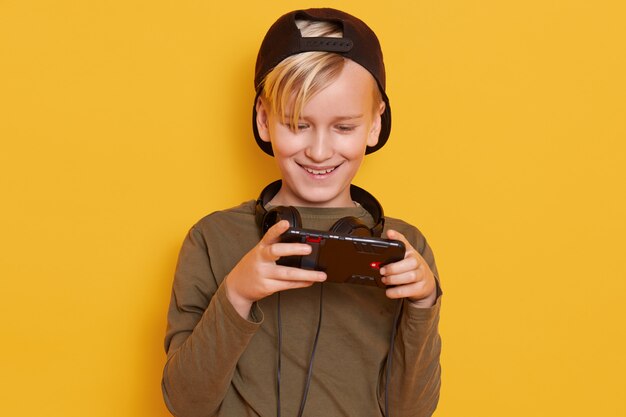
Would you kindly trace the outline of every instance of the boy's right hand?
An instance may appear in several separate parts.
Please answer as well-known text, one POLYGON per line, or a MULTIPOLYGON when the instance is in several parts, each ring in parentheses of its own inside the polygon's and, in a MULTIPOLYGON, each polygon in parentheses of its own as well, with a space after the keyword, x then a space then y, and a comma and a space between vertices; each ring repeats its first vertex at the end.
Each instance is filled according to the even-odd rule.
POLYGON ((236 265, 225 279, 227 297, 236 310, 243 318, 247 319, 253 302, 266 297, 276 292, 291 289, 308 287, 317 282, 322 282, 327 278, 324 272, 277 265, 276 261, 281 257, 295 255, 308 255, 312 249, 310 245, 301 243, 280 243, 280 237, 289 227, 289 221, 282 220, 271 227, 258 244, 245 255, 236 265))

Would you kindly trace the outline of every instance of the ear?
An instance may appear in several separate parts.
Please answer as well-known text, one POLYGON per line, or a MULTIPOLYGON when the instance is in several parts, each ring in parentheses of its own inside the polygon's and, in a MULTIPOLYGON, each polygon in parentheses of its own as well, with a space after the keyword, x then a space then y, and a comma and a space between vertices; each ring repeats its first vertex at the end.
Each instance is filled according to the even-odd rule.
POLYGON ((372 125, 368 137, 367 142, 367 146, 374 147, 378 142, 381 129, 381 117, 384 112, 386 106, 384 101, 381 101, 379 107, 375 113, 373 119, 372 125))
POLYGON ((259 96, 256 103, 256 124, 259 135, 261 139, 265 142, 270 142, 269 125, 269 115, 268 106, 266 102, 259 96))

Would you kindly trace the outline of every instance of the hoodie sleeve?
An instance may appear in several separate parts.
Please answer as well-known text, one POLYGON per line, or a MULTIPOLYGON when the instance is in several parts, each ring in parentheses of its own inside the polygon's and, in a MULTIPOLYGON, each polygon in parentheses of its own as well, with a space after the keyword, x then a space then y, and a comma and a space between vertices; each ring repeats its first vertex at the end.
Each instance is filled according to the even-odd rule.
POLYGON ((219 285, 211 267, 211 261, 204 236, 198 228, 194 227, 188 233, 179 255, 168 314, 168 322, 165 341, 167 360, 163 373, 162 386, 165 403, 173 415, 189 417, 214 415, 220 407, 232 379, 236 364, 253 336, 262 323, 262 314, 255 303, 248 320, 241 318, 227 298, 224 285, 219 285))

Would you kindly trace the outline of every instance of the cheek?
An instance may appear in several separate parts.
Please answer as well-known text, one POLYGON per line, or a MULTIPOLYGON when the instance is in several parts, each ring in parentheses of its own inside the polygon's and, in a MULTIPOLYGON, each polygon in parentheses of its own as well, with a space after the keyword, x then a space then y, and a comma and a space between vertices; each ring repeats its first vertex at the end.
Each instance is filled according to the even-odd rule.
POLYGON ((278 124, 272 124, 269 129, 272 146, 275 156, 288 156, 298 152, 299 146, 300 148, 299 142, 288 128, 278 124))
POLYGON ((302 146, 294 139, 290 140, 289 138, 278 137, 272 141, 272 145, 274 152, 275 157, 281 158, 282 157, 288 157, 298 153, 302 150, 302 146))
POLYGON ((346 157, 350 159, 359 159, 364 156, 367 144, 367 139, 364 134, 357 137, 347 137, 339 138, 337 147, 337 151, 346 157))

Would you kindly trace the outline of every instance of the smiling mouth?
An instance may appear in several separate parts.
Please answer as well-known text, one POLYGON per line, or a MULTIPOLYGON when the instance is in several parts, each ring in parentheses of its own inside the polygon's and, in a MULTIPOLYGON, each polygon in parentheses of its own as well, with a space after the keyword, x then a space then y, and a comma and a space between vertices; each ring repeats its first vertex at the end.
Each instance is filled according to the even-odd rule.
POLYGON ((326 175, 334 171, 338 166, 327 168, 321 169, 317 169, 308 167, 301 165, 300 165, 305 171, 313 175, 326 175))

